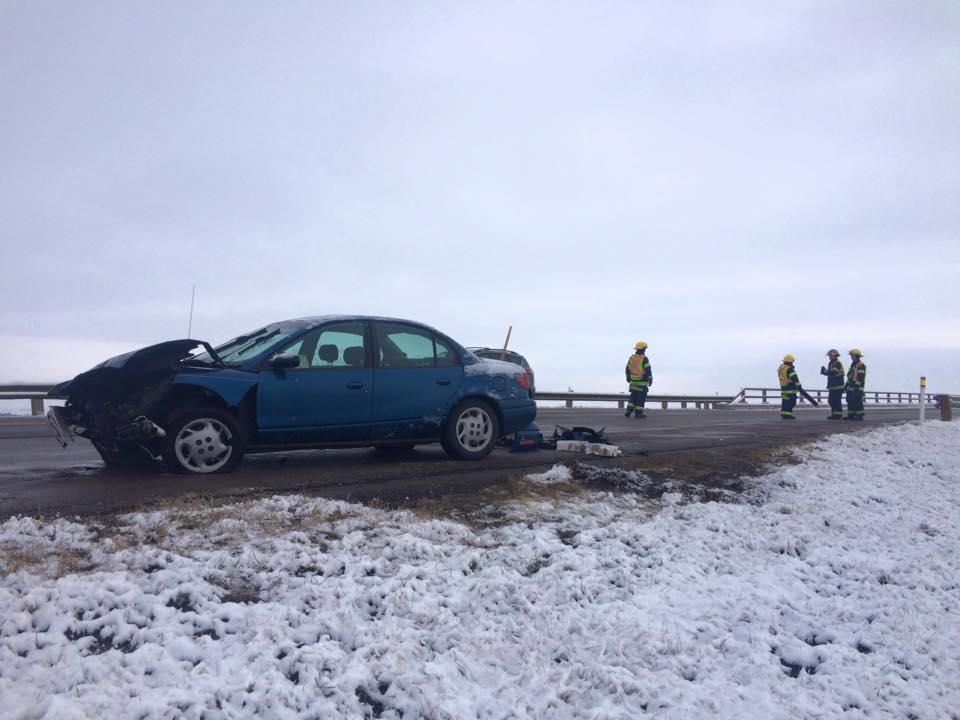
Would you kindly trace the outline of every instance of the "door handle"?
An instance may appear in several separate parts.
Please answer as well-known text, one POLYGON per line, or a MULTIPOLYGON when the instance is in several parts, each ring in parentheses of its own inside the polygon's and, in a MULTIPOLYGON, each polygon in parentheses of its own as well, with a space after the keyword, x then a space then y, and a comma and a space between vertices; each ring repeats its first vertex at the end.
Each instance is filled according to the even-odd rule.
POLYGON ((363 383, 358 381, 352 381, 346 383, 346 388, 351 389, 360 389, 363 387, 363 383))
POLYGON ((438 385, 445 386, 450 384, 450 380, 446 379, 438 379, 437 382, 438 385))

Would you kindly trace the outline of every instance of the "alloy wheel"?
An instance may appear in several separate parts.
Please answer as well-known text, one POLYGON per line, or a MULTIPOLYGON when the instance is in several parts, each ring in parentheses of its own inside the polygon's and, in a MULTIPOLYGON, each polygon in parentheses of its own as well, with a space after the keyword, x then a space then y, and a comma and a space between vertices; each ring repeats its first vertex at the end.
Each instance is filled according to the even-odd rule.
POLYGON ((493 439, 493 424, 489 414, 483 409, 475 406, 466 409, 457 419, 456 432, 457 441, 462 448, 470 452, 476 452, 486 447, 493 439))
POLYGON ((226 425, 214 418, 198 418, 184 425, 177 435, 174 444, 177 460, 186 470, 196 473, 206 473, 215 472, 224 466, 233 454, 232 435, 226 425))

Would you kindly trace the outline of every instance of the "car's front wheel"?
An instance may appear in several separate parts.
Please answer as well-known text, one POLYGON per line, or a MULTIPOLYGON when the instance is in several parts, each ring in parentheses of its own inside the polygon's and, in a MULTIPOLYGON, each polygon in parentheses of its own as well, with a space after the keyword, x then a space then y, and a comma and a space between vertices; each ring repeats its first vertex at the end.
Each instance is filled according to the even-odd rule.
POLYGON ((92 441, 95 448, 100 455, 106 467, 120 469, 131 469, 148 467, 155 462, 149 458, 145 451, 143 451, 138 448, 117 448, 109 447, 97 441, 92 441))
POLYGON ((463 460, 479 460, 485 458, 494 448, 499 435, 499 423, 496 413, 488 402, 477 399, 468 399, 458 404, 448 417, 442 441, 443 449, 452 457, 463 460))
POLYGON ((168 467, 177 472, 195 474, 221 473, 233 470, 241 460, 245 449, 241 432, 236 422, 229 414, 213 409, 198 409, 182 414, 167 424, 163 450, 163 459, 168 467))

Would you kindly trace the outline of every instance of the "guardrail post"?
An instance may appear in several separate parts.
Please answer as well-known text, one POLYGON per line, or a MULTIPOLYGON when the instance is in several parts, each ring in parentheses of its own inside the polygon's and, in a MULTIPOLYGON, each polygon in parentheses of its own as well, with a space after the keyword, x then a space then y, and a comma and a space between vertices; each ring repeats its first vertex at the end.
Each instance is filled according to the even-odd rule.
POLYGON ((44 415, 44 405, 43 398, 31 398, 31 414, 34 416, 40 416, 44 415))
POLYGON ((623 400, 619 400, 617 404, 619 409, 624 409, 625 405, 623 400))
POLYGON ((946 394, 941 394, 939 397, 939 401, 942 421, 952 421, 952 400, 950 395, 946 394))
POLYGON ((668 401, 662 401, 661 403, 661 407, 663 410, 667 410, 668 408, 668 401))
POLYGON ((768 404, 767 395, 767 391, 766 389, 762 389, 761 394, 762 392, 762 404, 768 404))
POLYGON ((571 408, 573 407, 573 403, 572 399, 566 399, 565 403, 565 407, 567 408, 571 408))
POLYGON ((687 407, 687 402, 685 401, 681 401, 681 409, 686 409, 687 407))
POLYGON ((925 420, 925 398, 926 378, 921 375, 920 382, 919 405, 919 418, 921 422, 925 420))

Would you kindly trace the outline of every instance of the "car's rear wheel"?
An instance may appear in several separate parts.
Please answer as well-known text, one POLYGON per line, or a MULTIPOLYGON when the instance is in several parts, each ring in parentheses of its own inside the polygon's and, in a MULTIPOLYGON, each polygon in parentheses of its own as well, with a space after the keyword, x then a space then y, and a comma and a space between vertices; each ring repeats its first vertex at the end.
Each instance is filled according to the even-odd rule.
POLYGON ((228 414, 218 410, 200 408, 179 416, 167 425, 162 457, 168 467, 177 472, 193 474, 202 474, 230 472, 240 463, 244 450, 244 444, 241 432, 235 420, 228 414))
POLYGON ((458 404, 448 417, 442 441, 443 449, 452 457, 463 460, 479 460, 485 458, 494 448, 499 435, 499 423, 496 413, 488 402, 477 399, 468 399, 458 404))

